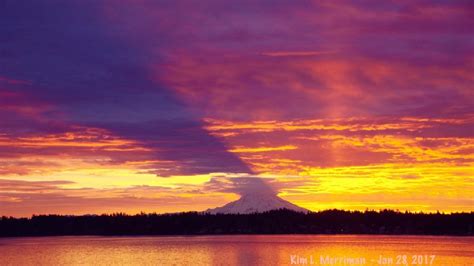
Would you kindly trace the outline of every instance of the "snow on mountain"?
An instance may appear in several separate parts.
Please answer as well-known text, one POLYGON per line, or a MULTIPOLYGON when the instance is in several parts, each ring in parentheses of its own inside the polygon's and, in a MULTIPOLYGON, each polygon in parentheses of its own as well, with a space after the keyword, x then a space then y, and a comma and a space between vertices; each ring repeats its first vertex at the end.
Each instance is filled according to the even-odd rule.
POLYGON ((308 210, 300 207, 289 202, 273 194, 267 194, 254 193, 241 196, 241 198, 235 201, 229 203, 221 207, 206 210, 205 212, 213 214, 221 213, 224 214, 240 214, 259 213, 272 210, 281 209, 287 209, 299 212, 308 212, 308 210))

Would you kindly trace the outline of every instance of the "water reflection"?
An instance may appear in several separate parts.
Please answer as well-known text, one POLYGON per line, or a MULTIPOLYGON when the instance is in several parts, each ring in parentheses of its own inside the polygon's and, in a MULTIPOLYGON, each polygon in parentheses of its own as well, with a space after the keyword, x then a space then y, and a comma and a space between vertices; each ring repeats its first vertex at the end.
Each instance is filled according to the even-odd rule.
POLYGON ((379 265, 378 260, 382 258, 381 262, 390 262, 394 265, 405 262, 409 265, 421 265, 473 265, 474 257, 472 250, 474 246, 474 237, 396 236, 366 236, 282 235, 272 236, 256 235, 250 236, 235 236, 159 237, 49 237, 27 238, 0 238, 0 251, 1 265, 151 265, 293 265, 325 265, 345 265, 350 265, 354 258, 364 258, 366 265, 379 265), (431 261, 431 255, 437 256, 431 261))

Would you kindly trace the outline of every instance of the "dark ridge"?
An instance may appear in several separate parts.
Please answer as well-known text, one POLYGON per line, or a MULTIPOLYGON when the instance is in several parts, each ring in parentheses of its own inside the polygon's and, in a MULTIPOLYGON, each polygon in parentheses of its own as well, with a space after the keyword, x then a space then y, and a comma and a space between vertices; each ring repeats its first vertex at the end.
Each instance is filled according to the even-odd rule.
POLYGON ((412 235, 442 235, 473 236, 474 220, 474 212, 445 214, 439 213, 414 213, 389 210, 360 212, 356 211, 328 210, 319 212, 301 213, 283 209, 263 213, 247 214, 212 214, 193 212, 170 214, 148 214, 128 215, 121 213, 106 215, 63 216, 59 215, 35 215, 29 218, 0 217, 0 237, 27 236, 93 235, 204 235, 227 234, 375 234, 412 235))

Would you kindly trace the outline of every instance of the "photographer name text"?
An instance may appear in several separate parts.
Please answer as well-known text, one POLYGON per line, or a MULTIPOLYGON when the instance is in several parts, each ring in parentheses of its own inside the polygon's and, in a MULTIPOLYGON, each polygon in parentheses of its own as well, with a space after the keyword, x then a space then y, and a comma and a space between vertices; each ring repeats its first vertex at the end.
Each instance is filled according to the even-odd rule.
POLYGON ((290 255, 290 265, 434 265, 436 255, 412 255, 400 254, 402 255, 390 256, 386 256, 380 255, 374 258, 359 257, 337 256, 322 255, 316 256, 311 255, 307 256, 294 255, 290 255))

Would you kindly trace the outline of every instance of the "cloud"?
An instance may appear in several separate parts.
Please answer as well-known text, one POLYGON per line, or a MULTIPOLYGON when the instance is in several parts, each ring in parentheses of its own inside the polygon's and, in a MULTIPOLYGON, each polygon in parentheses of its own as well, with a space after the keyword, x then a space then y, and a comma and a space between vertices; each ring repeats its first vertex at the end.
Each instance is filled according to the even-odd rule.
POLYGON ((210 180, 204 187, 205 191, 217 191, 230 193, 234 193, 243 196, 247 194, 269 194, 274 195, 277 193, 272 187, 269 183, 269 180, 263 179, 259 177, 245 176, 239 177, 215 177, 210 180))
POLYGON ((273 52, 262 52, 261 55, 273 57, 277 57, 296 56, 314 56, 332 54, 337 52, 334 51, 277 51, 273 52))
POLYGON ((219 193, 203 194, 198 191, 193 191, 192 187, 184 188, 173 188, 157 186, 135 186, 116 188, 70 188, 75 182, 63 180, 32 181, 0 179, 0 215, 22 217, 30 216, 34 214, 94 214, 120 212, 137 213, 142 211, 151 212, 165 212, 188 211, 204 210, 210 207, 216 206, 217 202, 227 201, 228 198, 219 193), (190 197, 196 199, 190 202, 190 197))
POLYGON ((282 145, 284 146, 270 147, 237 147, 229 150, 230 152, 239 153, 255 153, 266 152, 279 151, 294 150, 299 148, 293 145, 282 145))
POLYGON ((242 174, 240 175, 234 175, 231 174, 227 175, 217 175, 213 177, 207 182, 196 187, 205 193, 210 193, 221 192, 237 194, 241 196, 249 194, 265 194, 276 195, 283 192, 291 191, 299 187, 308 185, 317 186, 318 181, 311 178, 296 176, 255 176, 242 174))
POLYGON ((273 191, 296 199, 306 207, 318 209, 310 199, 325 201, 324 206, 351 206, 352 196, 383 208, 397 199, 420 208, 434 208, 447 198, 445 209, 466 209, 466 201, 452 199, 450 195, 466 194, 466 177, 472 169, 473 103, 472 6, 468 1, 415 1, 411 2, 351 1, 211 1, 190 2, 134 0, 122 1, 8 1, 2 4, 0 38, 0 173, 3 177, 33 180, 43 178, 74 180, 74 184, 43 185, 50 193, 28 195, 27 191, 2 194, 2 213, 13 213, 20 208, 24 213, 75 210, 82 213, 126 209, 132 213, 140 203, 149 210, 171 210, 173 206, 186 206, 179 210, 193 209, 191 198, 197 201, 204 197, 201 207, 214 207, 217 200, 230 200, 229 193, 243 194, 249 191, 273 191), (130 187, 129 184, 169 182, 199 176, 214 176, 207 186, 182 186, 175 192, 156 187, 130 187), (411 203, 407 198, 419 191, 430 191, 429 200, 418 198, 411 203), (110 180, 128 189, 106 189, 110 180), (82 189, 82 183, 93 184, 94 188, 82 189), (171 179, 149 178, 150 173, 171 179), (381 200, 381 190, 392 194, 381 200), (215 177, 215 173, 226 173, 225 177, 215 177))
POLYGON ((41 181, 32 181, 16 180, 0 179, 0 184, 2 188, 2 192, 7 191, 20 191, 28 193, 29 192, 34 192, 55 189, 59 188, 57 186, 74 184, 74 182, 65 180, 41 181))
MULTIPOLYGON (((166 169, 158 166, 152 167, 157 175, 195 174, 225 171, 252 172, 238 157, 228 151, 221 141, 208 134, 198 116, 190 111, 171 89, 161 82, 153 80, 149 74, 149 65, 164 62, 151 49, 160 49, 161 39, 155 39, 151 46, 144 42, 131 42, 122 38, 121 31, 131 32, 128 25, 111 23, 104 12, 109 5, 123 12, 130 7, 103 1, 85 4, 81 1, 62 2, 48 1, 42 3, 30 1, 27 8, 22 2, 6 2, 0 13, 5 26, 0 28, 1 36, 9 36, 8 42, 0 42, 0 50, 7 55, 0 57, 0 64, 8 67, 2 68, 0 81, 16 88, 5 90, 0 87, 0 92, 8 93, 8 105, 2 105, 0 115, 3 133, 18 135, 28 133, 44 139, 40 134, 56 130, 63 134, 73 127, 98 128, 120 138, 140 143, 141 148, 151 150, 149 156, 158 161, 173 161, 175 165, 166 169)), ((129 23, 145 21, 147 14, 139 18, 130 13, 126 18, 129 23)), ((58 147, 50 143, 37 151, 41 153, 58 147)), ((81 143, 82 147, 93 147, 93 143, 81 143)), ((113 152, 107 155, 113 157, 113 152)))
POLYGON ((448 166, 452 164, 462 165, 473 163, 473 158, 468 154, 472 149, 472 134, 462 130, 470 127, 472 120, 470 115, 447 118, 397 117, 357 117, 333 119, 254 121, 233 121, 208 119, 208 129, 211 133, 223 139, 230 148, 230 152, 241 153, 240 157, 258 173, 265 173, 281 175, 297 175, 304 172, 305 167, 344 167, 391 163, 406 164, 434 162, 444 163, 448 166), (257 143, 270 149, 251 148, 257 143), (277 149, 288 146, 298 147, 298 149, 277 149))

